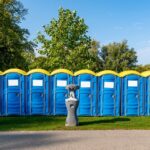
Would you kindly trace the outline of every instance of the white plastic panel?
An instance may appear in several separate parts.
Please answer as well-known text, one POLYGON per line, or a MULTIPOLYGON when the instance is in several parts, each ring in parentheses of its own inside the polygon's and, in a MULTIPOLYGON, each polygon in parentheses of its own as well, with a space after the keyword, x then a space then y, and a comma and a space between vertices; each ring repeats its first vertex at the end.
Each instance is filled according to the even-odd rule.
POLYGON ((114 88, 114 82, 104 82, 104 88, 114 88))
POLYGON ((43 80, 33 80, 33 86, 43 86, 43 80))
POLYGON ((81 87, 88 88, 92 87, 91 86, 91 82, 87 81, 81 81, 81 87))
POLYGON ((136 80, 129 80, 128 83, 128 87, 137 87, 138 85, 138 81, 136 80))
POLYGON ((68 86, 67 85, 67 81, 65 80, 57 80, 57 86, 62 87, 68 86))
POLYGON ((8 81, 8 86, 18 86, 19 85, 19 81, 16 79, 11 79, 9 80, 8 81))

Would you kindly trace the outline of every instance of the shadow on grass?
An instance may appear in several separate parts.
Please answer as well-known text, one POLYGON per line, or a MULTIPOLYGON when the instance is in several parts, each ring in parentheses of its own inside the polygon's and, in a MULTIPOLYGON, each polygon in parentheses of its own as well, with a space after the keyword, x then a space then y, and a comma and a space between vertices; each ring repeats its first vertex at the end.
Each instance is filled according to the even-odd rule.
POLYGON ((7 125, 5 126, 10 125, 17 125, 15 124, 19 125, 26 124, 30 125, 31 123, 31 125, 35 123, 41 124, 46 123, 56 122, 57 123, 62 122, 64 119, 64 117, 58 117, 42 116, 24 116, 26 117, 22 116, 10 116, 8 117, 4 117, 0 118, 0 125, 7 125))
POLYGON ((121 122, 130 121, 130 119, 128 118, 117 118, 105 119, 99 118, 99 120, 88 121, 80 122, 79 123, 80 126, 88 125, 97 124, 106 123, 110 123, 121 122))

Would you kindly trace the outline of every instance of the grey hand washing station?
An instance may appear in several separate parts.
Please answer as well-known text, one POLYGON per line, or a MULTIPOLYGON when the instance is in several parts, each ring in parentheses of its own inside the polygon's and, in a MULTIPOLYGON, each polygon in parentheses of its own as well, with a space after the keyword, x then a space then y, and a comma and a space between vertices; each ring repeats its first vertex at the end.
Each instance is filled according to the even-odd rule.
POLYGON ((68 113, 67 112, 66 124, 64 125, 69 126, 77 126, 78 124, 78 120, 77 115, 76 113, 79 102, 75 97, 75 90, 79 89, 79 86, 72 84, 68 85, 67 84, 66 89, 70 90, 69 91, 69 98, 68 98, 65 100, 68 113))

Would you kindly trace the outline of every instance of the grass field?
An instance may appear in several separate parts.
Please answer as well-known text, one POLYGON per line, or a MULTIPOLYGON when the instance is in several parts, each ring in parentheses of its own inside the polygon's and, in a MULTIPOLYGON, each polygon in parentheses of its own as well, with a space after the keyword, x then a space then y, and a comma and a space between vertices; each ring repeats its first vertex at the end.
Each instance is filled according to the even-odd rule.
POLYGON ((150 129, 150 117, 79 117, 79 126, 75 127, 65 127, 65 118, 67 117, 61 116, 53 117, 51 116, 30 116, 26 117, 0 117, 0 131, 10 131, 23 130, 21 131, 30 130, 34 130, 32 131, 39 130, 104 130, 111 129, 109 130, 120 129, 126 129, 124 130, 133 129, 150 129))

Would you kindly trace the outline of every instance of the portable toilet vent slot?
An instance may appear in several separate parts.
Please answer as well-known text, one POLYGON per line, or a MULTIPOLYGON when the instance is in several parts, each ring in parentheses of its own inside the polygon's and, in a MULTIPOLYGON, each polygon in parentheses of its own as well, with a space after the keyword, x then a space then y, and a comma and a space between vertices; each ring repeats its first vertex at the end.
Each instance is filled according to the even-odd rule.
POLYGON ((67 80, 57 80, 57 86, 60 87, 66 87, 67 85, 67 80))
POLYGON ((44 84, 43 85, 43 80, 33 80, 33 81, 32 85, 35 86, 43 86, 44 84))

